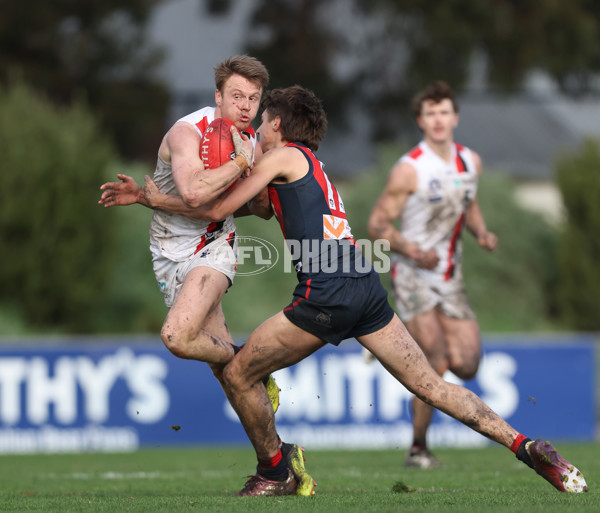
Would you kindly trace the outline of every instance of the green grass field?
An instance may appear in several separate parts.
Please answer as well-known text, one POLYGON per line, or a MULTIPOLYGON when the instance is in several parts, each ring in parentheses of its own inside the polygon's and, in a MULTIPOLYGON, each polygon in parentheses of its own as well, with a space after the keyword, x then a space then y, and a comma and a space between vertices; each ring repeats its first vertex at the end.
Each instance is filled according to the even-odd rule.
POLYGON ((158 449, 125 454, 97 454, 0 456, 0 512, 167 512, 186 511, 247 513, 277 511, 294 512, 426 512, 430 513, 454 511, 484 512, 599 512, 600 505, 600 444, 568 445, 558 444, 559 452, 582 469, 591 491, 585 494, 559 493, 544 480, 517 460, 509 451, 498 446, 482 449, 440 449, 435 453, 445 464, 445 468, 425 471, 405 469, 402 465, 404 451, 307 451, 307 468, 319 484, 315 497, 237 498, 232 495, 243 486, 247 474, 253 473, 255 463, 251 450, 230 448, 158 449))

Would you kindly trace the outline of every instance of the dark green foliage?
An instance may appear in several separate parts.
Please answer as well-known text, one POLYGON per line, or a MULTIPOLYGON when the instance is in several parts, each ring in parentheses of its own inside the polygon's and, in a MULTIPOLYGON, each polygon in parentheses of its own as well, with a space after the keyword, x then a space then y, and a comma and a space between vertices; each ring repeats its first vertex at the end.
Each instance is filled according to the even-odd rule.
POLYGON ((156 79, 154 73, 162 57, 161 50, 148 44, 145 28, 148 19, 159 0, 115 0, 93 1, 59 0, 52 1, 34 0, 26 3, 14 1, 2 2, 2 15, 0 19, 0 84, 5 86, 17 76, 56 103, 66 105, 82 97, 100 119, 105 132, 109 134, 122 155, 126 157, 153 157, 162 134, 168 97, 165 86, 156 79))
POLYGON ((563 196, 567 216, 566 223, 560 237, 559 254, 560 283, 558 289, 559 304, 562 312, 571 327, 581 330, 600 330, 600 317, 597 312, 600 301, 600 202, 600 144, 596 141, 588 140, 576 151, 563 154, 559 159, 556 168, 557 181, 563 196))
POLYGON ((97 207, 98 189, 106 168, 114 158, 114 152, 100 132, 96 123, 84 105, 78 105, 60 110, 36 96, 27 86, 16 85, 0 90, 0 143, 3 155, 3 170, 0 176, 0 236, 2 247, 0 302, 18 309, 31 326, 38 328, 53 326, 72 331, 85 330, 92 306, 110 281, 111 232, 111 216, 97 207))
POLYGON ((497 249, 491 253, 480 248, 472 235, 466 231, 463 235, 464 249, 464 272, 469 300, 478 317, 483 331, 537 331, 560 328, 553 314, 554 302, 553 296, 557 270, 556 253, 557 231, 537 214, 524 209, 514 201, 515 186, 507 176, 487 170, 480 181, 478 195, 480 206, 489 229, 497 235, 499 240, 497 249))

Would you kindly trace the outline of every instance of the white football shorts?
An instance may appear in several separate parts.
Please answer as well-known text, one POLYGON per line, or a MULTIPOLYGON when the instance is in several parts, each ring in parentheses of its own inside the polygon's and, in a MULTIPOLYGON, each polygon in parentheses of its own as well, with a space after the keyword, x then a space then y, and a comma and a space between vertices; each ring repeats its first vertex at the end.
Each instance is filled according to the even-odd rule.
POLYGON ((416 316, 427 312, 437 307, 447 317, 458 319, 476 319, 475 314, 468 302, 464 281, 459 269, 451 279, 445 280, 440 275, 420 270, 413 262, 403 258, 395 258, 391 271, 392 292, 400 320, 409 321, 416 316))
POLYGON ((187 275, 191 269, 202 266, 208 267, 217 270, 226 276, 231 287, 236 273, 238 253, 238 241, 235 233, 225 234, 216 238, 188 258, 180 262, 174 261, 164 256, 157 247, 151 244, 152 259, 155 276, 160 289, 163 294, 166 306, 170 308, 173 304, 182 286, 187 275))

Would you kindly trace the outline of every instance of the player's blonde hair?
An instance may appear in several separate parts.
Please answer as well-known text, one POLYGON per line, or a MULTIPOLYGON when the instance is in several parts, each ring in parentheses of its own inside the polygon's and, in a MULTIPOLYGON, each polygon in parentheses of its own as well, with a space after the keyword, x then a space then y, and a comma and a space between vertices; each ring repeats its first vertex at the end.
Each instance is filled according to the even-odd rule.
POLYGON ((241 75, 248 80, 260 86, 263 91, 268 86, 269 80, 269 74, 265 66, 256 58, 246 55, 236 55, 228 58, 219 64, 214 68, 216 89, 221 91, 223 88, 228 78, 235 74, 241 75))

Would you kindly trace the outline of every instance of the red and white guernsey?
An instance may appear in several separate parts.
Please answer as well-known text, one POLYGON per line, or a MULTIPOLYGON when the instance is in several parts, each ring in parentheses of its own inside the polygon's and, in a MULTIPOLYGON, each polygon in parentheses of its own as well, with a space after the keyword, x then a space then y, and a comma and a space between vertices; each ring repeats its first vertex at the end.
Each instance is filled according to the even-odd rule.
MULTIPOLYGON (((233 216, 229 216, 225 220, 218 222, 212 222, 192 219, 160 210, 154 210, 150 228, 151 250, 159 252, 173 261, 182 262, 200 250, 211 241, 224 234, 232 234, 236 231, 233 216)), ((178 194, 173 177, 171 164, 164 162, 159 155, 153 179, 162 193, 169 194, 178 194)), ((177 122, 186 122, 193 125, 201 138, 208 125, 215 119, 215 107, 205 107, 181 118, 177 122)), ((246 132, 256 145, 256 136, 251 126, 246 132)))
POLYGON ((460 264, 462 253, 461 233, 464 226, 466 213, 477 192, 477 171, 469 148, 454 143, 452 147, 452 156, 449 162, 443 160, 422 140, 418 146, 403 156, 399 161, 408 163, 416 169, 418 183, 416 191, 409 196, 400 219, 400 232, 406 240, 417 243, 423 250, 435 249, 440 259, 438 266, 432 271, 418 269, 424 277, 448 280, 454 276, 455 271, 460 272, 460 264))

